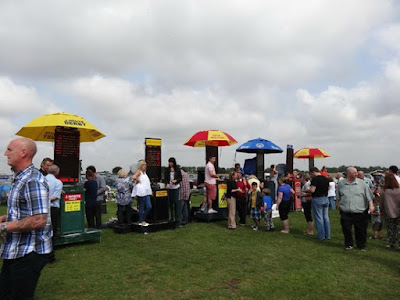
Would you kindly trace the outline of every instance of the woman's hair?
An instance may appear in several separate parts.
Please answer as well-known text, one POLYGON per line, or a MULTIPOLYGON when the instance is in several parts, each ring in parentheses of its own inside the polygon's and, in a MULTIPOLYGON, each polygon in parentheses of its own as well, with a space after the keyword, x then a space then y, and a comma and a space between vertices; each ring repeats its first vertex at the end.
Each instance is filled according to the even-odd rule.
POLYGON ((301 176, 307 181, 309 181, 311 178, 309 174, 307 173, 306 173, 301 176))
POLYGON ((141 171, 143 166, 143 165, 147 165, 146 161, 142 160, 141 159, 138 163, 138 168, 137 169, 141 171))
POLYGON ((119 178, 127 177, 128 174, 126 170, 122 168, 122 169, 119 170, 117 174, 119 178))
POLYGON ((236 173, 235 171, 231 171, 229 174, 229 179, 232 180, 233 180, 236 173))
POLYGON ((384 190, 388 189, 392 189, 399 188, 399 184, 394 174, 388 174, 385 176, 384 183, 384 190))
POLYGON ((174 157, 170 157, 172 158, 169 158, 168 163, 172 163, 173 165, 174 170, 178 170, 177 163, 176 164, 176 159, 174 157))
POLYGON ((86 173, 86 178, 94 178, 94 174, 96 174, 91 170, 87 170, 86 173))
POLYGON ((283 176, 279 178, 278 181, 278 182, 285 183, 286 183, 287 178, 283 176))

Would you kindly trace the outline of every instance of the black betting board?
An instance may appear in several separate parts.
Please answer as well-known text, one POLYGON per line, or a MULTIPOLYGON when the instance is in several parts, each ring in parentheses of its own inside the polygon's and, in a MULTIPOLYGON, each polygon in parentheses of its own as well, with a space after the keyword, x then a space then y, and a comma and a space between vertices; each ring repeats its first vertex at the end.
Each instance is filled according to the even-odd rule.
POLYGON ((146 148, 145 153, 145 160, 147 164, 147 174, 151 181, 154 182, 159 182, 161 179, 161 140, 159 139, 154 139, 146 138, 145 141, 146 148))
POLYGON ((80 167, 79 163, 80 145, 80 134, 77 128, 61 127, 57 127, 55 130, 54 160, 54 163, 59 166, 60 170, 59 178, 62 182, 67 183, 75 183, 79 181, 80 167))

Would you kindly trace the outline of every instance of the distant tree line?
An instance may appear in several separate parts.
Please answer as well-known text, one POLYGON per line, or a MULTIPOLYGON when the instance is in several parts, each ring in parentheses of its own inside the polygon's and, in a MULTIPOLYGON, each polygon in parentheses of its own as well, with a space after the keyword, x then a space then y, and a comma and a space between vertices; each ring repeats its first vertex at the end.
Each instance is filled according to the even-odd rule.
MULTIPOLYGON (((360 170, 365 172, 366 173, 370 173, 376 170, 386 170, 387 168, 388 167, 377 166, 363 167, 357 166, 353 166, 358 170, 360 170)), ((187 172, 193 174, 197 174, 198 171, 204 171, 205 167, 203 166, 183 166, 183 167, 186 171, 187 172)), ((342 165, 338 167, 327 167, 329 173, 345 172, 346 170, 349 166, 342 165)), ((220 167, 218 172, 223 174, 227 174, 235 168, 228 168, 220 167)), ((116 175, 121 168, 120 166, 117 166, 112 169, 112 174, 116 175)), ((164 165, 161 169, 162 174, 164 174, 166 168, 164 165)), ((129 174, 133 173, 131 168, 129 174)))
MULTIPOLYGON (((366 173, 370 173, 376 170, 384 170, 388 169, 386 167, 378 166, 362 167, 358 166, 354 166, 357 170, 362 171, 363 171, 366 173)), ((345 172, 346 170, 349 166, 342 165, 338 167, 327 167, 329 173, 345 172)))
MULTIPOLYGON (((196 173, 196 175, 198 171, 204 171, 205 167, 203 166, 199 167, 193 166, 183 166, 183 168, 186 172, 194 174, 196 173)), ((219 173, 221 173, 225 174, 230 172, 234 168, 226 168, 220 167, 219 169, 219 173)), ((121 168, 123 167, 117 166, 112 169, 112 174, 116 175, 121 168)), ((161 168, 161 173, 164 174, 166 168, 167 167, 163 166, 161 168)), ((129 174, 131 174, 133 173, 132 168, 130 168, 129 174)))

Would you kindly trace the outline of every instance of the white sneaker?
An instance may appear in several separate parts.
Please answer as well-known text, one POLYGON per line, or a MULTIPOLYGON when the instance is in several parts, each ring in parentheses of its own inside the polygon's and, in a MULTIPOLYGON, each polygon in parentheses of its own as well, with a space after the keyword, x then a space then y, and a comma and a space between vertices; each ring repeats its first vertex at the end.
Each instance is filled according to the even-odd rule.
POLYGON ((217 213, 219 212, 215 210, 211 208, 211 209, 208 210, 209 215, 210 214, 213 213, 217 213))
POLYGON ((201 206, 200 211, 203 212, 205 211, 205 206, 201 206))

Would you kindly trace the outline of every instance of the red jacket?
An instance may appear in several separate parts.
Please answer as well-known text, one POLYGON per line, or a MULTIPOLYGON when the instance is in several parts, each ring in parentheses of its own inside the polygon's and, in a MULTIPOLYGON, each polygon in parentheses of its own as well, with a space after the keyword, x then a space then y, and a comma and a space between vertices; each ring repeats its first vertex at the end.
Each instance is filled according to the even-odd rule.
POLYGON ((243 192, 237 192, 237 195, 239 198, 246 197, 248 191, 250 187, 246 179, 244 178, 243 178, 236 180, 237 189, 238 188, 242 189, 243 192))

